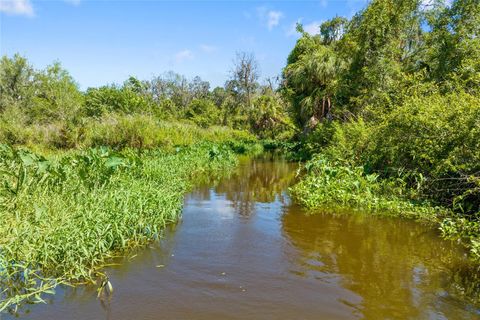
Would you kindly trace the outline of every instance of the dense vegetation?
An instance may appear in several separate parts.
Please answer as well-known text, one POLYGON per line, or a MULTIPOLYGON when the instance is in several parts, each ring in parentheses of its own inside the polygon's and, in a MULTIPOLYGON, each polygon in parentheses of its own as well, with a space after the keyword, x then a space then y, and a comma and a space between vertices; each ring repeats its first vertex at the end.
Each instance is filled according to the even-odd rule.
MULTIPOLYGON (((51 292, 56 285, 101 280, 104 285, 109 283, 101 269, 114 256, 156 239, 165 225, 174 222, 179 214, 185 192, 199 179, 227 173, 235 163, 234 153, 252 153, 261 151, 256 138, 246 128, 260 135, 270 135, 289 124, 276 121, 276 109, 281 100, 278 93, 259 86, 255 78, 247 84, 256 90, 248 92, 248 101, 264 113, 252 113, 252 107, 246 107, 246 92, 241 85, 232 86, 232 91, 220 87, 210 92, 209 84, 196 78, 191 82, 180 76, 172 74, 142 82, 132 77, 123 84, 92 88, 82 92, 69 74, 57 62, 43 70, 34 70, 23 57, 16 55, 10 58, 5 56, 0 61, 0 233, 0 312, 6 309, 13 311, 23 302, 42 302, 41 294, 51 292)), ((247 59, 245 54, 238 59, 247 59)))
POLYGON ((445 236, 464 240, 475 259, 480 259, 480 52, 480 0, 455 0, 448 4, 440 0, 371 0, 366 8, 350 19, 336 17, 322 24, 317 35, 308 34, 298 25, 301 36, 289 56, 278 89, 273 78, 260 85, 258 67, 253 56, 245 53, 238 54, 230 76, 223 87, 211 89, 209 83, 198 78, 190 80, 171 72, 146 81, 131 77, 123 83, 80 91, 72 76, 57 63, 37 71, 22 56, 2 57, 0 64, 0 211, 0 273, 2 309, 26 299, 40 300, 39 292, 48 290, 59 282, 93 281, 111 256, 157 237, 163 225, 174 220, 181 205, 181 197, 194 180, 193 174, 219 172, 233 164, 232 151, 243 152, 262 138, 268 147, 281 147, 294 159, 307 161, 304 175, 292 189, 293 197, 309 208, 346 207, 428 220, 437 223, 445 236))
POLYGON ((350 20, 338 17, 321 24, 319 35, 310 35, 297 26, 302 35, 288 58, 288 62, 283 72, 284 80, 282 90, 291 103, 293 119, 304 132, 294 150, 297 157, 311 159, 306 166, 307 176, 291 190, 297 199, 306 206, 316 208, 327 205, 339 205, 417 217, 422 216, 439 222, 445 236, 465 239, 475 257, 480 258, 479 244, 480 182, 480 2, 476 0, 455 0, 448 6, 441 1, 391 0, 374 0, 350 20))
POLYGON ((0 215, 2 222, 0 229, 0 283, 2 288, 0 310, 25 300, 37 302, 41 300, 40 294, 53 288, 59 283, 94 281, 101 275, 101 267, 113 256, 157 238, 165 225, 176 221, 185 193, 194 181, 226 170, 236 163, 230 148, 205 143, 189 147, 180 148, 172 154, 161 150, 143 151, 132 149, 115 152, 106 148, 101 148, 61 155, 48 159, 25 150, 18 150, 0 144, 0 175, 2 182, 0 189, 0 215))
POLYGON ((11 58, 4 56, 0 62, 0 141, 13 145, 24 145, 35 148, 54 149, 64 149, 108 145, 116 148, 129 147, 152 148, 188 143, 200 136, 192 131, 194 126, 214 129, 206 133, 210 140, 222 135, 222 126, 240 130, 248 130, 262 138, 290 137, 295 127, 289 121, 280 94, 274 90, 273 83, 261 86, 258 82, 258 71, 254 57, 246 54, 239 54, 230 80, 224 86, 210 90, 210 84, 197 77, 190 82, 184 77, 171 72, 147 81, 141 81, 132 76, 122 85, 110 85, 81 92, 72 77, 57 62, 43 70, 34 70, 23 57, 16 55, 11 58), (190 129, 184 132, 185 125, 190 129))

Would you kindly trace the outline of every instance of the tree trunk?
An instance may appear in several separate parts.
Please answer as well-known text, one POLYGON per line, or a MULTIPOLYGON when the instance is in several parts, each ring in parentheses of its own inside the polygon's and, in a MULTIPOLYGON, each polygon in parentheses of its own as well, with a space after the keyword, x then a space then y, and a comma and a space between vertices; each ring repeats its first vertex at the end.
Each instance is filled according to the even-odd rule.
POLYGON ((321 122, 323 120, 325 113, 325 97, 323 97, 322 106, 322 112, 319 118, 321 122))

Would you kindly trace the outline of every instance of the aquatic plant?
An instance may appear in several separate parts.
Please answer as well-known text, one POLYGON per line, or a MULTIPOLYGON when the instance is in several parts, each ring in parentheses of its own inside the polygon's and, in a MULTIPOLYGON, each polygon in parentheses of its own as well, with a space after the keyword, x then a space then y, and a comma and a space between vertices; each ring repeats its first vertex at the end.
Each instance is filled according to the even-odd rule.
POLYGON ((196 180, 213 172, 227 172, 236 162, 235 156, 228 146, 209 143, 202 143, 194 146, 178 148, 174 151, 126 149, 120 152, 105 148, 96 148, 47 158, 23 149, 18 149, 5 145, 0 146, 0 251, 0 311, 5 310, 15 311, 15 307, 23 302, 43 302, 41 293, 50 293, 60 283, 70 284, 95 281, 101 275, 101 268, 113 257, 158 238, 164 226, 177 220, 183 201, 183 196, 196 180))
POLYGON ((304 166, 304 174, 301 180, 290 189, 293 197, 304 206, 313 209, 329 207, 343 207, 362 210, 374 211, 380 214, 393 214, 413 218, 435 219, 437 215, 442 214, 445 210, 432 206, 429 202, 416 200, 411 193, 407 193, 401 179, 380 179, 378 174, 366 174, 364 167, 354 167, 343 165, 319 155, 315 157, 304 166))

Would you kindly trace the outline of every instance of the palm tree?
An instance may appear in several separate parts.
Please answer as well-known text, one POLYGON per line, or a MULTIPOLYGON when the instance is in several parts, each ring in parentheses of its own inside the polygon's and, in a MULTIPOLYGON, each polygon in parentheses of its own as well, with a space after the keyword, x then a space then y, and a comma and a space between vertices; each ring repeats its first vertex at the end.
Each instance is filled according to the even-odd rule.
POLYGON ((313 50, 307 50, 299 56, 297 60, 286 67, 284 74, 287 86, 294 92, 294 98, 299 119, 302 125, 310 123, 314 125, 329 115, 332 108, 332 98, 335 92, 338 76, 344 65, 341 59, 340 60, 330 46, 320 45, 313 50))

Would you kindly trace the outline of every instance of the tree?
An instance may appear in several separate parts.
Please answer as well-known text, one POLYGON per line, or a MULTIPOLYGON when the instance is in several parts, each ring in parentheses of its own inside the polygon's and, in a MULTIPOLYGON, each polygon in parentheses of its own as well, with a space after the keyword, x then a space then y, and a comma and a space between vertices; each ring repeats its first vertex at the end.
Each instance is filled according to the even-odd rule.
POLYGON ((249 120, 251 131, 261 138, 279 139, 283 137, 288 137, 289 134, 293 132, 294 125, 290 121, 283 102, 277 94, 271 91, 269 94, 264 94, 257 97, 253 100, 254 109, 253 107, 249 113, 249 120))
POLYGON ((283 89, 292 104, 293 109, 297 124, 303 127, 307 125, 315 126, 319 120, 323 120, 326 116, 331 114, 331 110, 333 105, 332 98, 335 94, 339 77, 344 68, 344 62, 338 55, 333 46, 334 37, 328 39, 328 45, 324 44, 322 40, 319 36, 312 36, 303 31, 302 25, 298 25, 298 30, 302 32, 302 36, 298 41, 295 48, 289 57, 287 65, 283 71, 284 82, 283 89))
POLYGON ((172 101, 180 113, 184 112, 184 111, 193 98, 190 93, 190 86, 187 79, 183 76, 171 71, 159 76, 158 76, 147 82, 147 90, 154 101, 159 103, 163 100, 168 99, 172 101))
POLYGON ((241 53, 237 53, 233 68, 230 82, 230 86, 235 93, 239 96, 246 107, 252 107, 252 98, 255 91, 258 87, 259 71, 258 63, 252 53, 239 52, 241 53))
POLYGON ((190 93, 194 99, 205 99, 209 97, 210 93, 210 84, 208 81, 204 81, 198 76, 196 76, 190 83, 189 85, 189 89, 190 93))
POLYGON ((389 108, 403 98, 402 93, 399 89, 399 84, 405 77, 410 65, 405 62, 410 61, 410 56, 415 52, 414 48, 421 32, 421 12, 418 0, 373 0, 364 10, 355 15, 349 23, 339 45, 342 50, 339 51, 344 58, 350 60, 348 70, 342 76, 342 85, 338 94, 341 104, 349 106, 350 112, 357 114, 361 112, 368 106, 372 106, 384 109, 389 108))
POLYGON ((34 94, 34 70, 28 63, 26 59, 18 54, 15 54, 11 59, 6 56, 3 56, 0 61, 0 112, 10 105, 16 105, 19 107, 26 107, 29 105, 34 94))
POLYGON ((343 34, 348 21, 345 17, 336 17, 323 23, 320 27, 320 34, 323 45, 329 45, 336 41, 340 40, 343 34))
POLYGON ((194 99, 189 105, 185 115, 187 119, 192 120, 196 124, 200 126, 205 128, 214 125, 218 125, 220 121, 220 117, 219 110, 215 104, 211 100, 207 99, 194 99))
POLYGON ((53 120, 59 120, 64 121, 71 120, 77 116, 83 105, 83 94, 78 90, 78 85, 71 76, 66 69, 62 68, 61 64, 56 62, 45 69, 35 74, 35 84, 36 94, 33 100, 33 104, 28 111, 32 118, 38 122, 49 122, 53 120))
POLYGON ((449 90, 458 86, 468 90, 473 93, 480 93, 480 0, 457 0, 452 3, 450 7, 440 5, 436 10, 432 10, 428 16, 430 25, 432 30, 427 36, 426 45, 427 53, 426 62, 431 80, 436 82, 441 85, 444 90, 449 90))

